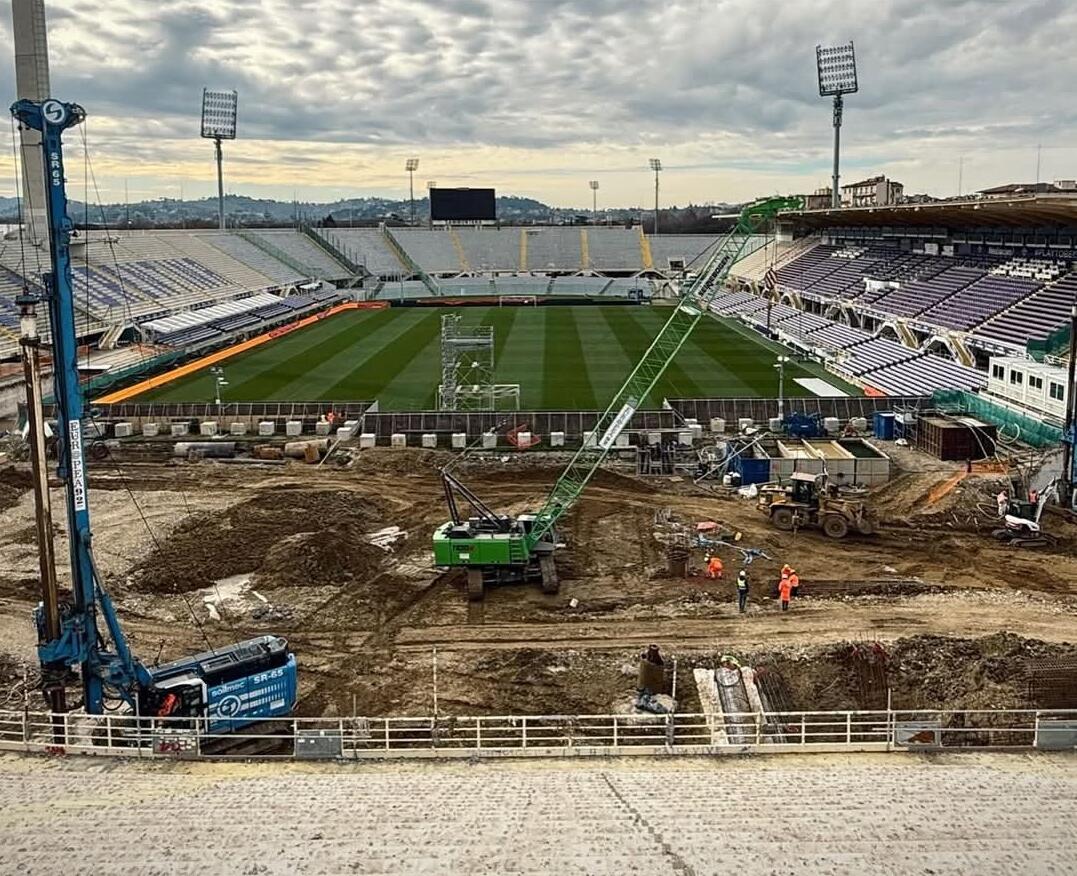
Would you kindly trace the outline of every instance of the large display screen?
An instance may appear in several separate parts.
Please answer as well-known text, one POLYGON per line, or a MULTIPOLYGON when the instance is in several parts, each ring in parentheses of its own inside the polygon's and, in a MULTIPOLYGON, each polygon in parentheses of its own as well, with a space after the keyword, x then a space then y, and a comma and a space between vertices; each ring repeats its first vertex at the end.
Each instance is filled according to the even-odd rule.
POLYGON ((430 190, 431 208, 431 219, 435 221, 479 221, 496 219, 496 201, 494 189, 476 188, 434 188, 430 190))

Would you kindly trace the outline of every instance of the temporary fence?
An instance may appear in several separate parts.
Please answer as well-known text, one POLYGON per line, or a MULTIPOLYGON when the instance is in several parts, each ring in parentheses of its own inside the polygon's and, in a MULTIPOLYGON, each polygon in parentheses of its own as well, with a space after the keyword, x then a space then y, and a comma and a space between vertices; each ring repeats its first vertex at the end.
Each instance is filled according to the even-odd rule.
POLYGON ((932 402, 935 407, 948 412, 968 415, 998 427, 1000 443, 1020 442, 1033 447, 1040 448, 1055 446, 1061 443, 1063 434, 1061 429, 990 401, 982 396, 958 390, 940 390, 933 393, 932 402))
MULTIPOLYGON (((460 432, 473 436, 516 428, 544 438, 555 432, 564 433, 567 443, 581 442, 585 433, 593 429, 601 411, 564 411, 550 410, 505 412, 393 411, 366 412, 372 401, 329 401, 264 402, 178 403, 121 401, 95 404, 95 418, 99 423, 132 422, 136 427, 144 421, 216 420, 222 423, 259 418, 276 421, 280 429, 288 418, 304 421, 304 432, 313 432, 313 424, 331 410, 338 420, 358 419, 364 412, 363 429, 384 440, 394 433, 447 435, 460 432)), ((735 432, 740 419, 750 419, 757 424, 765 424, 780 409, 778 399, 752 398, 673 398, 661 409, 636 411, 627 428, 633 432, 683 430, 685 420, 695 419, 707 430, 713 417, 725 420, 728 429, 735 432)), ((785 399, 785 410, 846 420, 860 416, 870 421, 875 410, 889 411, 899 407, 918 407, 927 400, 923 396, 878 398, 817 398, 785 399)))
MULTIPOLYGON (((98 716, 21 711, 0 712, 0 750, 45 754, 88 754, 143 758, 215 759, 280 759, 353 761, 394 758, 432 758, 742 754, 749 753, 921 751, 982 749, 1077 750, 1077 710, 885 710, 869 711, 773 712, 662 714, 299 718, 266 720, 228 733, 208 732, 208 719, 140 717, 129 713, 98 716)), ((213 717, 214 727, 229 719, 213 717)))

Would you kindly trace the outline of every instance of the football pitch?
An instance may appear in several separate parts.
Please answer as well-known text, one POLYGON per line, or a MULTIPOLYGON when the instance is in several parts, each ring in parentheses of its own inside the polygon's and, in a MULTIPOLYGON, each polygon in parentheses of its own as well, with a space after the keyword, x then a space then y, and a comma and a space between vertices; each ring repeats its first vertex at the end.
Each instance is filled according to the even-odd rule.
MULTIPOLYGON (((440 375, 440 328, 443 313, 459 313, 465 323, 489 325, 495 329, 495 378, 498 383, 520 384, 522 410, 591 410, 604 408, 670 314, 667 307, 633 306, 527 306, 442 308, 422 307, 346 311, 223 361, 227 386, 222 388, 222 402, 263 401, 378 400, 382 410, 434 410, 440 375)), ((666 371, 647 405, 657 407, 665 397, 777 397, 775 358, 783 349, 726 320, 704 318, 666 371)), ((137 401, 205 402, 214 400, 214 378, 206 368, 139 396, 137 401)), ((794 378, 819 377, 849 394, 860 393, 812 363, 793 363, 785 368, 785 395, 792 398, 813 395, 794 378)))

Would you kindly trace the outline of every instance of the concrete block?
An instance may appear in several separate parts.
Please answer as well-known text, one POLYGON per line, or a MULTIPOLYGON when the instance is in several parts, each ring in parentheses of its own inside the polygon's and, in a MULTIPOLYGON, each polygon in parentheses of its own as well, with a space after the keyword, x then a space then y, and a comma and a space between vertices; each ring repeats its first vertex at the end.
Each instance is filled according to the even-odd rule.
POLYGON ((273 436, 275 429, 275 425, 273 421, 260 421, 258 424, 258 435, 262 437, 273 436))
POLYGON ((247 434, 248 426, 246 422, 234 422, 230 424, 229 431, 230 435, 235 436, 242 436, 247 434))
POLYGON ((467 445, 467 434, 462 432, 456 432, 451 434, 451 445, 453 449, 465 449, 467 445))
POLYGON ((341 441, 345 441, 350 440, 355 437, 355 431, 354 427, 345 425, 340 427, 336 431, 336 438, 341 441))
POLYGON ((105 424, 92 420, 83 420, 83 435, 85 439, 97 438, 101 438, 105 437, 105 424))
POLYGON ((836 435, 840 430, 840 420, 836 417, 826 417, 823 421, 823 426, 824 432, 828 435, 836 435))
POLYGON ((697 422, 690 422, 689 424, 693 439, 693 443, 701 442, 703 437, 703 426, 697 422))
POLYGON ((630 436, 628 432, 622 432, 616 437, 614 445, 617 448, 628 448, 630 445, 630 436))
POLYGON ((330 435, 333 426, 327 421, 323 420, 319 420, 315 425, 315 434, 318 436, 326 436, 330 435))
POLYGON ((160 428, 158 423, 154 422, 144 422, 141 428, 141 432, 144 437, 155 437, 159 434, 160 428))
POLYGON ((199 435, 209 437, 217 435, 218 431, 218 423, 215 421, 202 421, 199 425, 199 435))
POLYGON ((647 433, 647 443, 651 446, 661 444, 662 436, 661 432, 656 431, 652 431, 647 433))
POLYGON ((598 442, 594 430, 588 430, 583 433, 583 444, 585 447, 594 446, 598 442))
POLYGON ((710 429, 712 433, 722 434, 725 432, 726 422, 724 418, 716 417, 712 417, 710 421, 710 429))
POLYGON ((123 438, 130 437, 133 433, 133 425, 129 422, 116 422, 114 429, 114 436, 117 438, 123 438))
POLYGON ((485 432, 482 437, 482 445, 483 449, 492 449, 497 447, 497 434, 493 432, 485 432))
POLYGON ((424 433, 421 437, 421 447, 429 449, 433 449, 437 447, 437 433, 424 433))
POLYGON ((555 431, 550 433, 550 447, 563 447, 565 443, 565 433, 562 431, 555 431))
POLYGON ((738 431, 743 431, 750 428, 754 425, 754 421, 750 418, 740 418, 738 421, 738 431))
POLYGON ((390 446, 394 448, 402 448, 407 446, 407 441, 405 433, 393 433, 390 437, 390 446))
POLYGON ((289 437, 296 437, 302 435, 302 421, 290 420, 285 423, 285 434, 289 437))
POLYGON ((527 448, 532 444, 532 433, 528 431, 522 431, 517 433, 516 440, 519 447, 527 448))
POLYGON ((685 430, 678 433, 678 443, 685 446, 693 446, 693 434, 691 430, 685 430))
POLYGON ((361 449, 370 449, 376 446, 376 433, 363 433, 359 435, 359 445, 361 449))
POLYGON ((171 423, 171 436, 176 437, 183 436, 189 434, 189 424, 185 422, 181 423, 171 423))

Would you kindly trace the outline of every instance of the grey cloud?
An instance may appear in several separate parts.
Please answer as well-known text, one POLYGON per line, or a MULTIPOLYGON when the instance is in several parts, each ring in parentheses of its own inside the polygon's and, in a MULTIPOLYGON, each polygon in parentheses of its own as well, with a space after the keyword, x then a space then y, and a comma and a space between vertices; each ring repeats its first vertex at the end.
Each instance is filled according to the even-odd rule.
MULTIPOLYGON (((1057 137, 1073 137, 1074 118, 1061 106, 1077 81, 1077 13, 1067 0, 957 0, 927 5, 919 0, 636 0, 318 0, 185 0, 167 4, 146 0, 115 4, 73 0, 50 8, 54 92, 85 104, 91 112, 120 120, 133 140, 152 118, 174 136, 190 136, 196 125, 200 89, 205 85, 239 88, 241 133, 245 138, 438 146, 477 145, 553 148, 587 144, 688 144, 719 134, 739 137, 746 152, 729 160, 788 160, 795 143, 803 162, 826 162, 830 110, 815 92, 814 44, 853 38, 857 41, 862 91, 847 100, 847 124, 870 154, 900 156, 917 139, 990 137, 1018 143, 1043 124, 1057 137)), ((0 51, 0 63, 12 66, 8 43, 0 51)))

